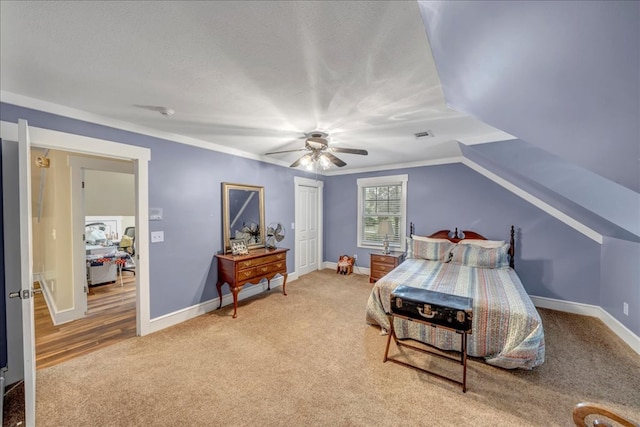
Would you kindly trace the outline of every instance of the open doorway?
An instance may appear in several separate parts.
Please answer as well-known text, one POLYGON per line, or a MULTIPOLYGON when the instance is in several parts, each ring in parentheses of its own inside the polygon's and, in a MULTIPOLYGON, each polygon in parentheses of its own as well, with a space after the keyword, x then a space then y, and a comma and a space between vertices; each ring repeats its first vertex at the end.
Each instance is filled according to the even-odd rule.
POLYGON ((38 283, 43 292, 34 299, 36 350, 36 368, 45 368, 136 335, 136 291, 135 260, 130 252, 135 246, 130 236, 125 236, 125 230, 135 230, 136 217, 135 176, 132 162, 93 156, 85 156, 64 151, 32 148, 32 160, 36 167, 32 169, 33 237, 34 280, 38 283), (72 254, 68 258, 59 254, 72 254), (82 191, 73 191, 78 186, 82 191))
MULTIPOLYGON (((19 381, 24 383, 24 411, 27 425, 35 421, 35 387, 36 379, 35 356, 34 308, 32 295, 34 291, 33 284, 32 227, 31 168, 30 147, 33 146, 132 161, 135 170, 136 202, 136 242, 139 253, 147 255, 149 251, 148 200, 150 149, 142 147, 42 128, 28 126, 27 120, 19 119, 17 123, 0 121, 0 137, 2 141, 3 179, 3 191, 5 223, 8 215, 14 218, 14 224, 20 224, 8 233, 5 227, 5 248, 13 248, 14 262, 7 263, 8 254, 5 249, 5 274, 8 270, 20 286, 20 295, 29 295, 17 304, 11 304, 16 315, 7 316, 8 354, 8 366, 13 366, 6 371, 8 384, 19 381)), ((151 322, 150 312, 149 258, 145 256, 136 258, 136 335, 144 336, 163 325, 154 326, 151 322)), ((84 242, 74 242, 73 250, 84 251, 84 242)), ((69 258, 76 258, 68 251, 61 254, 69 258)))

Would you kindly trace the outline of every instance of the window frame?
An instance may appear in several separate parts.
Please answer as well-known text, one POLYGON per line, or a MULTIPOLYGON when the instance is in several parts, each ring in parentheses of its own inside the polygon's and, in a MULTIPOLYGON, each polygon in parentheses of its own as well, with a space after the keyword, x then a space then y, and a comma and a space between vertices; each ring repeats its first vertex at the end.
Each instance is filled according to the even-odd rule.
POLYGON ((399 244, 390 243, 389 247, 392 252, 404 252, 406 236, 406 225, 408 174, 394 175, 367 178, 361 178, 357 179, 358 194, 357 221, 357 247, 360 248, 374 249, 378 250, 383 248, 382 242, 378 244, 370 242, 363 242, 364 228, 364 196, 365 188, 395 185, 401 185, 400 212, 399 231, 399 244))

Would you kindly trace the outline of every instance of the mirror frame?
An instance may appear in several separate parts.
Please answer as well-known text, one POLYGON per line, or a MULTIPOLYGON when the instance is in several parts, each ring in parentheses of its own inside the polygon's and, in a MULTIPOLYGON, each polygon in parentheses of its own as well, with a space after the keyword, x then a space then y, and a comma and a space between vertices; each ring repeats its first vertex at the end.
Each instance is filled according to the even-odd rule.
POLYGON ((232 233, 230 221, 229 202, 230 190, 256 191, 259 197, 259 215, 258 219, 259 223, 260 243, 246 243, 247 249, 260 248, 265 247, 266 243, 265 222, 264 216, 265 212, 264 203, 264 187, 260 186, 239 184, 223 182, 222 185, 222 204, 224 252, 226 254, 231 252, 231 243, 232 233))

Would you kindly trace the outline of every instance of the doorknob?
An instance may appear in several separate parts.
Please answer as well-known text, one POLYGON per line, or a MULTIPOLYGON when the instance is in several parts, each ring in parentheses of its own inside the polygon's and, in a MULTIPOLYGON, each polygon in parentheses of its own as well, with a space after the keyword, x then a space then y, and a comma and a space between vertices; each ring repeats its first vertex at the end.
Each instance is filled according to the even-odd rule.
POLYGON ((42 293, 42 289, 40 288, 36 288, 38 289, 32 289, 31 294, 30 294, 29 290, 25 290, 13 292, 10 292, 8 295, 10 299, 13 298, 29 299, 31 295, 38 293, 42 293))

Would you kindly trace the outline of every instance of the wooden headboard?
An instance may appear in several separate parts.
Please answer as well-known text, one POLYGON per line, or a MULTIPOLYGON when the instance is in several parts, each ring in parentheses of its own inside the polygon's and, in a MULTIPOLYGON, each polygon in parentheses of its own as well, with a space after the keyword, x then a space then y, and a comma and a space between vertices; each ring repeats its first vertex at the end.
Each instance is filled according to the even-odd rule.
MULTIPOLYGON (((488 240, 488 239, 476 232, 469 230, 462 230, 460 233, 456 227, 455 231, 447 230, 440 230, 426 237, 447 239, 453 243, 457 243, 461 240, 466 239, 473 239, 488 240)), ((515 232, 513 224, 510 229, 510 245, 508 253, 509 257, 509 264, 511 268, 514 268, 515 242, 515 232)), ((415 228, 412 222, 410 224, 410 235, 415 234, 415 228)))

